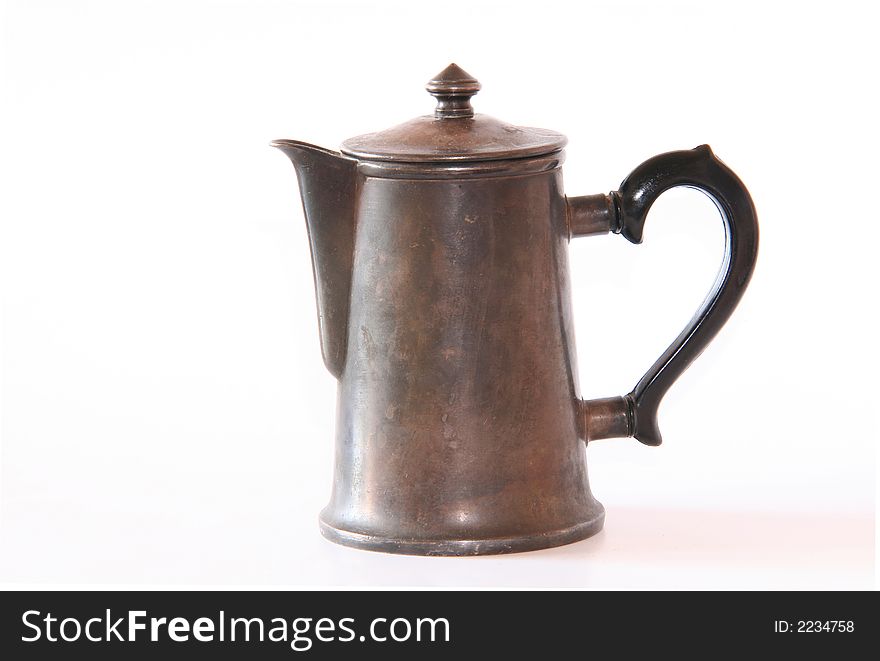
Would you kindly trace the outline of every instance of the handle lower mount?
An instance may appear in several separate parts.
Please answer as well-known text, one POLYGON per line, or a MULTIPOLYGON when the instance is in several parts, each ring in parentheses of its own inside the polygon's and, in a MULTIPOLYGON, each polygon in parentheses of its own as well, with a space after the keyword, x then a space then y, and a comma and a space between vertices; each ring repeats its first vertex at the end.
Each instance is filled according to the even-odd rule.
POLYGON ((631 436, 647 445, 657 446, 662 442, 657 419, 658 406, 669 388, 711 341, 733 312, 750 280, 757 256, 758 228, 756 212, 749 193, 736 174, 717 158, 706 144, 691 150, 670 152, 653 157, 640 165, 624 180, 618 191, 609 194, 568 198, 568 216, 571 236, 580 236, 611 232, 621 234, 632 243, 641 244, 645 220, 652 205, 661 194, 673 187, 684 186, 700 190, 713 200, 721 215, 726 237, 724 258, 717 280, 704 302, 691 321, 630 392, 625 396, 579 402, 582 436, 586 441, 631 436))

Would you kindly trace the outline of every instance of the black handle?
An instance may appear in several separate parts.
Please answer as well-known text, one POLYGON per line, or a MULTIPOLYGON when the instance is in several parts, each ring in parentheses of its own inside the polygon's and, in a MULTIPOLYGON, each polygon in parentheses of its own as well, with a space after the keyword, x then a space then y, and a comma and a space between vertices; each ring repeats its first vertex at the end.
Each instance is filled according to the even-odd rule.
POLYGON ((661 194, 673 187, 686 186, 702 191, 715 203, 722 217, 725 230, 725 251, 721 270, 707 298, 687 326, 648 371, 627 396, 580 402, 584 440, 628 436, 632 436, 646 445, 658 446, 662 440, 657 421, 657 411, 663 397, 674 382, 701 353, 728 319, 738 303, 752 275, 757 257, 758 237, 757 215, 749 193, 736 174, 715 156, 707 144, 691 150, 670 152, 653 157, 640 165, 623 181, 619 190, 607 196, 588 196, 569 200, 569 218, 574 236, 597 233, 596 227, 607 222, 607 229, 621 234, 633 243, 641 243, 645 220, 652 205, 661 194))

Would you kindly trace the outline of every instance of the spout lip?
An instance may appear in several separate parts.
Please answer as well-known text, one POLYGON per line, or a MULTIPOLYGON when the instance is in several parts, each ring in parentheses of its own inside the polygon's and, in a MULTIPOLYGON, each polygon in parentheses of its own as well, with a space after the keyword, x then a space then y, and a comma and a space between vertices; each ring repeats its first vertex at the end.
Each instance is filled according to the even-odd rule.
POLYGON ((284 139, 275 139, 268 144, 283 151, 290 149, 303 149, 309 151, 317 151, 328 155, 337 156, 342 156, 339 152, 298 140, 284 139))

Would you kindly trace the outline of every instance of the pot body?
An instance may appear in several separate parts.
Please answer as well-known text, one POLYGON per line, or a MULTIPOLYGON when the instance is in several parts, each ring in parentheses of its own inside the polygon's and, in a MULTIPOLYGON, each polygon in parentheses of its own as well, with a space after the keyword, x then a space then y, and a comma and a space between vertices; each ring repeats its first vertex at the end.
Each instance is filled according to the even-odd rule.
POLYGON ((520 175, 450 178, 411 178, 359 175, 345 366, 339 381, 334 485, 330 502, 321 515, 322 532, 335 542, 372 550, 431 555, 464 555, 532 550, 577 541, 602 529, 604 508, 590 495, 583 442, 579 442, 577 385, 567 257, 569 234, 560 168, 556 167, 520 175))

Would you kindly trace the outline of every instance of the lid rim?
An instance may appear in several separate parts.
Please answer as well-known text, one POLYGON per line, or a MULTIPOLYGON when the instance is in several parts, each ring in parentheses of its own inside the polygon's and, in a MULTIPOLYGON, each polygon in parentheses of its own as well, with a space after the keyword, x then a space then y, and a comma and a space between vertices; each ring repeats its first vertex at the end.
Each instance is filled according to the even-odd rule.
POLYGON ((481 163, 493 161, 525 160, 547 156, 563 151, 568 142, 564 137, 554 148, 544 148, 532 150, 525 149, 502 152, 488 156, 481 157, 477 154, 471 153, 458 155, 440 156, 436 154, 414 155, 398 155, 374 153, 346 148, 344 143, 340 149, 342 153, 358 160, 383 163, 405 163, 430 165, 428 164, 440 165, 444 164, 455 165, 466 163, 481 163))

